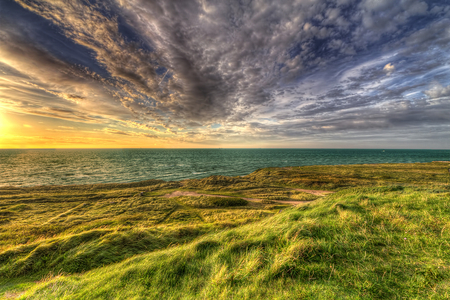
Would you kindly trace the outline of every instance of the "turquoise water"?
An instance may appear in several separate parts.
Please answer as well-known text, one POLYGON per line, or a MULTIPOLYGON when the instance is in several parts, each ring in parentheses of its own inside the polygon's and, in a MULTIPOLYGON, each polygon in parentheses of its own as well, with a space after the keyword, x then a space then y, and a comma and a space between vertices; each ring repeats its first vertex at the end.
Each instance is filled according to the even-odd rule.
POLYGON ((248 174, 260 168, 273 167, 312 165, 327 165, 373 163, 396 163, 427 162, 443 160, 450 160, 450 150, 379 150, 343 149, 135 149, 89 150, 0 150, 0 186, 26 186, 72 184, 121 182, 131 182, 151 179, 178 180, 190 178, 201 178, 213 175, 224 175, 235 176, 248 174))

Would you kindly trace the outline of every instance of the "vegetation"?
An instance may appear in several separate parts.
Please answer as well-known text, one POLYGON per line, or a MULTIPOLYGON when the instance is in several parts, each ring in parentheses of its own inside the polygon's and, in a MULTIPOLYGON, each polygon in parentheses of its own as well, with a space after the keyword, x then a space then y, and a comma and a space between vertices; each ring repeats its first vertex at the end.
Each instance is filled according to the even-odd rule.
POLYGON ((41 299, 63 298, 68 299, 127 299, 131 298, 204 299, 216 298, 223 299, 291 299, 296 298, 325 299, 341 298, 360 299, 450 299, 450 185, 449 163, 336 166, 318 166, 262 169, 243 177, 212 176, 201 180, 187 180, 180 182, 149 181, 129 184, 18 188, 0 188, 0 295, 6 298, 41 299), (326 189, 337 192, 320 197, 297 189, 326 189), (193 191, 211 196, 165 196, 175 191, 193 191), (281 204, 277 200, 305 201, 296 206, 281 204))
POLYGON ((236 226, 260 219, 276 211, 262 203, 250 203, 240 198, 198 197, 182 197, 168 198, 160 197, 174 187, 173 183, 165 184, 150 182, 150 185, 142 185, 137 188, 124 185, 112 189, 109 185, 85 186, 51 187, 49 192, 41 188, 5 189, 0 197, 0 214, 1 218, 0 237, 0 276, 6 278, 35 275, 39 277, 52 272, 77 273, 120 261, 134 255, 184 243, 208 232, 236 226), (158 191, 161 196, 150 196, 158 191))

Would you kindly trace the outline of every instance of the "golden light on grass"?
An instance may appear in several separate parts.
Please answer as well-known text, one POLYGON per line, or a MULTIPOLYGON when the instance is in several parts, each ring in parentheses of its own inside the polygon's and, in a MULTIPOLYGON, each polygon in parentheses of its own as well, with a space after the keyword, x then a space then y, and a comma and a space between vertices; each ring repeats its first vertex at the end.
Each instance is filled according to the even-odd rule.
POLYGON ((211 176, 206 178, 176 181, 151 180, 133 183, 68 186, 0 188, 0 228, 2 235, 0 246, 0 279, 8 282, 0 290, 0 297, 24 292, 23 297, 38 299, 61 298, 87 299, 102 298, 106 295, 120 295, 119 299, 150 298, 154 295, 169 294, 176 298, 196 299, 200 293, 206 299, 247 299, 250 293, 253 299, 279 298, 280 293, 314 299, 319 292, 327 299, 345 298, 380 299, 380 294, 403 298, 418 294, 418 298, 449 299, 448 246, 450 217, 448 213, 448 162, 431 163, 324 166, 306 166, 290 168, 264 168, 243 177, 211 176), (311 189, 334 191, 322 196, 313 195, 311 189), (280 199, 298 200, 293 204, 281 205, 280 199), (305 202, 306 192, 315 197, 311 202, 305 202), (244 201, 249 198, 261 198, 257 201, 244 201))

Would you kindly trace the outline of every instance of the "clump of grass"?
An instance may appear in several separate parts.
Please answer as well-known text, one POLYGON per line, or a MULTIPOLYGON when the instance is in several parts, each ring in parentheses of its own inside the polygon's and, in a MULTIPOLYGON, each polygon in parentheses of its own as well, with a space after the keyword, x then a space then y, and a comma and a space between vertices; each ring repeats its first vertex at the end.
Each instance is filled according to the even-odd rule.
POLYGON ((244 191, 245 195, 249 197, 267 200, 285 200, 289 199, 290 191, 284 188, 274 187, 267 187, 263 188, 257 188, 251 189, 244 191))
POLYGON ((25 204, 16 204, 18 205, 14 205, 9 208, 10 211, 19 212, 26 210, 29 210, 33 208, 29 205, 25 204))
POLYGON ((240 206, 244 206, 248 204, 248 201, 245 200, 240 198, 215 198, 210 201, 212 202, 214 206, 219 207, 225 207, 240 206))
POLYGON ((223 225, 225 223, 233 227, 255 221, 260 220, 268 216, 271 216, 277 208, 271 208, 270 210, 265 207, 264 206, 264 210, 251 208, 250 207, 246 208, 238 207, 240 208, 228 209, 213 209, 205 210, 201 211, 201 216, 203 220, 207 222, 211 222, 223 225))
POLYGON ((244 200, 245 199, 230 197, 231 198, 226 197, 202 196, 182 196, 175 199, 183 204, 198 208, 206 208, 223 207, 244 206, 248 204, 248 201, 244 200))
POLYGON ((3 209, 5 210, 0 210, 0 216, 3 217, 7 217, 11 216, 15 214, 15 212, 11 210, 9 210, 3 209))
POLYGON ((243 182, 243 180, 238 177, 233 177, 216 175, 201 179, 193 179, 184 181, 184 188, 192 188, 206 190, 219 190, 243 182))
POLYGON ((312 201, 317 199, 321 197, 315 195, 303 192, 294 191, 296 192, 292 192, 292 193, 290 196, 291 199, 302 201, 312 201))

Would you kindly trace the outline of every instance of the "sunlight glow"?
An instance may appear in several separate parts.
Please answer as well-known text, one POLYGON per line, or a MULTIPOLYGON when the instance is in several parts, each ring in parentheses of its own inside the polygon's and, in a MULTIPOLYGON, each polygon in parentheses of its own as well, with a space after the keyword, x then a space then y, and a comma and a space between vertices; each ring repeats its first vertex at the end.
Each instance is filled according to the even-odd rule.
POLYGON ((3 134, 5 130, 6 126, 6 121, 3 115, 0 112, 0 134, 3 134))

